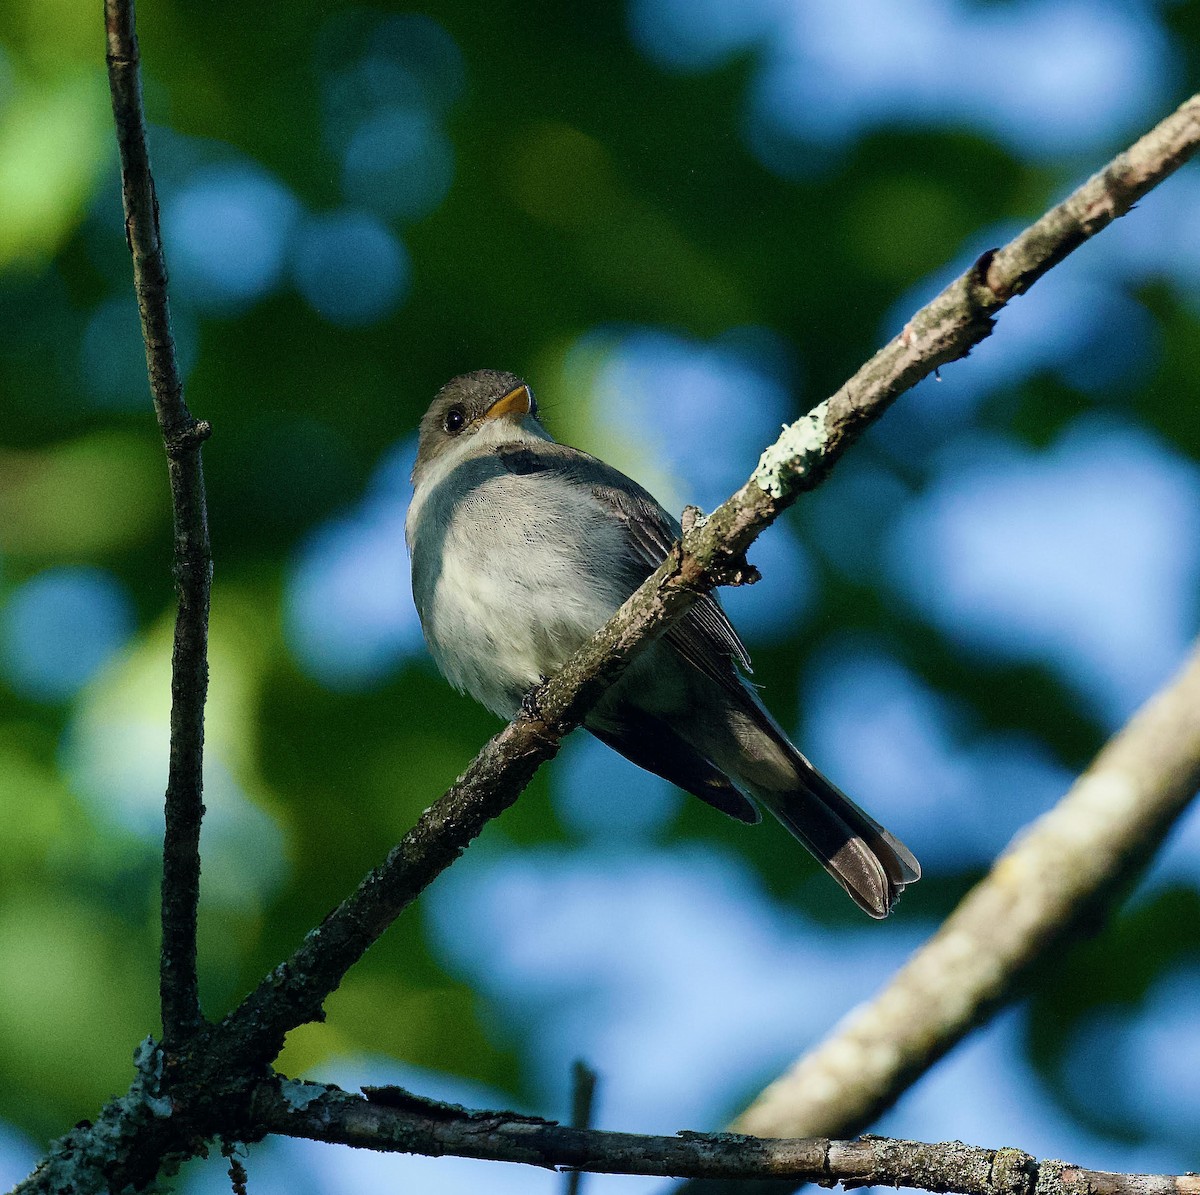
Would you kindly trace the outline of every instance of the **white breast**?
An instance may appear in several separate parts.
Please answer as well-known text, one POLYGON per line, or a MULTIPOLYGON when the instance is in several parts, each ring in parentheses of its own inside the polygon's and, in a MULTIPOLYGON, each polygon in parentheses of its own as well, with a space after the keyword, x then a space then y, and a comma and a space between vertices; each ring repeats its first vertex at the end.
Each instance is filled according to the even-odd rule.
POLYGON ((434 467, 415 495, 406 527, 412 553, 414 595, 429 648, 446 679, 504 718, 513 717, 525 692, 550 675, 607 620, 628 594, 612 566, 626 549, 621 529, 589 491, 547 474, 513 475, 481 444, 481 450, 434 467))

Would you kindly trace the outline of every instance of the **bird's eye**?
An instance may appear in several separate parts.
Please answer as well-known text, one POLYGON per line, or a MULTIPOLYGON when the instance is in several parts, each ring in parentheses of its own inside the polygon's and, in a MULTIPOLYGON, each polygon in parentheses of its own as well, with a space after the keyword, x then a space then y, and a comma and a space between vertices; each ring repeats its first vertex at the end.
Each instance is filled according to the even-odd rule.
POLYGON ((445 415, 444 426, 447 433, 452 434, 456 434, 462 430, 466 423, 466 418, 464 410, 460 407, 455 406, 445 415))

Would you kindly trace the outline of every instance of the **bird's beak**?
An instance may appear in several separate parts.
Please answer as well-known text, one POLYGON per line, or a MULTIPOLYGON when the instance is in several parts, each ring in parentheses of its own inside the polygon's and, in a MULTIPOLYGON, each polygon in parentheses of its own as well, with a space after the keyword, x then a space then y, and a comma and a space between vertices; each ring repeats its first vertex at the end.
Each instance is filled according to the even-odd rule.
POLYGON ((521 384, 496 401, 485 413, 484 418, 489 420, 499 418, 505 415, 512 414, 519 418, 526 416, 532 411, 532 397, 527 385, 521 384))

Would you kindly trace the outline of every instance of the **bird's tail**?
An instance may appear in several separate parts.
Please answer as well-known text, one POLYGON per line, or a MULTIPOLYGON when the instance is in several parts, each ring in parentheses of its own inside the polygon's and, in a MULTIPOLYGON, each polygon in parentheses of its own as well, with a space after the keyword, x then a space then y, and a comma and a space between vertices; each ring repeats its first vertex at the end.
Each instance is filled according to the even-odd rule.
POLYGON ((782 791, 753 786, 753 795, 803 844, 862 909, 874 918, 885 918, 906 886, 917 881, 921 875, 919 863, 907 847, 866 813, 793 749, 798 782, 794 788, 782 791))
POLYGON ((751 696, 752 711, 743 705, 741 712, 752 717, 732 719, 740 751, 739 766, 731 767, 732 759, 719 761, 735 782, 769 811, 805 846, 860 907, 874 918, 885 918, 906 886, 920 879, 920 866, 910 850, 827 779, 795 748, 767 711, 751 696))

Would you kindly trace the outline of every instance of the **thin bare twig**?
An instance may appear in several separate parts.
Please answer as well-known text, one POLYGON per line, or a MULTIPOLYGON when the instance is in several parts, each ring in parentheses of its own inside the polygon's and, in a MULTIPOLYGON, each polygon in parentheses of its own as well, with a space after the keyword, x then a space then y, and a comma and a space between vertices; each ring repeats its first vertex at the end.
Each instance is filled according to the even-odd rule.
POLYGON ((1004 248, 987 254, 914 316, 902 332, 829 398, 786 430, 764 454, 748 482, 705 520, 696 519, 672 554, 562 670, 532 695, 526 711, 486 744, 456 783, 432 806, 376 870, 227 1018, 222 1030, 239 1040, 239 1055, 266 1064, 276 1055, 288 1030, 320 1016, 322 1005, 349 968, 417 895, 461 853, 486 823, 513 803, 539 766, 557 752, 561 740, 639 652, 708 589, 744 576, 745 552, 759 534, 804 492, 818 485, 849 445, 904 392, 938 367, 962 356, 991 332, 995 314, 1077 246, 1130 209, 1134 202, 1184 163, 1200 145, 1200 98, 1197 94, 1004 248))
POLYGON ((254 1098, 253 1113, 264 1131, 382 1151, 467 1157, 592 1172, 725 1179, 770 1178, 829 1186, 900 1186, 965 1195, 1200 1195, 1200 1176, 1117 1174, 1086 1170, 1056 1161, 1041 1162, 1019 1149, 985 1149, 954 1142, 933 1144, 884 1138, 838 1141, 821 1138, 783 1140, 731 1134, 682 1133, 671 1137, 583 1129, 504 1111, 475 1111, 401 1096, 396 1104, 371 1100, 338 1089, 285 1080, 276 1087, 264 1082, 254 1098))
MULTIPOLYGON (((572 1065, 572 1100, 571 1127, 581 1129, 589 1129, 592 1124, 596 1091, 598 1080, 597 1073, 582 1059, 577 1059, 572 1065)), ((580 1195, 582 1184, 583 1172, 579 1170, 572 1170, 567 1173, 564 1188, 565 1195, 580 1195)))
POLYGON ((174 568, 178 605, 172 661, 169 773, 166 792, 162 892, 162 937, 160 987, 164 1042, 171 1049, 181 1046, 201 1023, 196 966, 196 930, 200 869, 199 840, 202 815, 204 712, 208 678, 207 639, 212 566, 200 445, 210 432, 209 424, 195 419, 186 407, 170 324, 166 268, 159 230, 158 207, 150 168, 142 98, 133 0, 105 0, 108 72, 119 151, 124 213, 154 406, 167 453, 174 522, 174 568))

